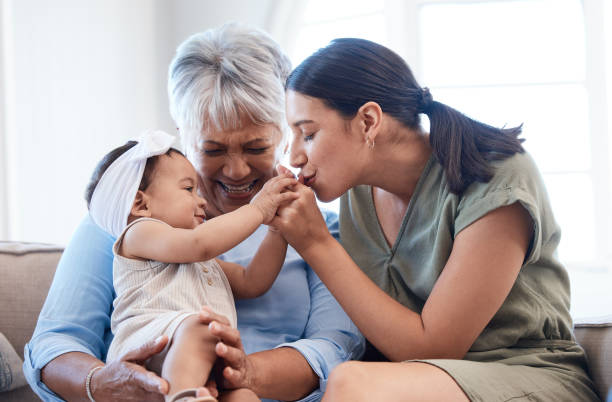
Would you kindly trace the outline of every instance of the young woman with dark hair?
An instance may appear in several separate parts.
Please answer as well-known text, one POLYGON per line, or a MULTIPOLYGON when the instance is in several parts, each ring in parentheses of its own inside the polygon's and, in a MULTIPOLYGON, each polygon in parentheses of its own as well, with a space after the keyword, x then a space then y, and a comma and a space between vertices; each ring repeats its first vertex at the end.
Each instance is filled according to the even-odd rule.
POLYGON ((346 362, 333 370, 323 401, 496 401, 519 400, 558 401, 598 401, 587 371, 584 352, 574 339, 569 308, 569 279, 556 254, 560 236, 540 173, 518 137, 522 128, 499 129, 476 121, 433 99, 428 89, 419 86, 406 63, 388 48, 363 39, 337 39, 305 60, 289 76, 286 85, 287 118, 294 135, 291 151, 291 164, 300 169, 300 198, 280 210, 275 223, 289 242, 311 266, 372 345, 388 362, 346 362), (327 202, 340 196, 340 244, 328 233, 313 196, 327 202), (426 114, 430 122, 429 133, 420 126, 420 114, 426 114))

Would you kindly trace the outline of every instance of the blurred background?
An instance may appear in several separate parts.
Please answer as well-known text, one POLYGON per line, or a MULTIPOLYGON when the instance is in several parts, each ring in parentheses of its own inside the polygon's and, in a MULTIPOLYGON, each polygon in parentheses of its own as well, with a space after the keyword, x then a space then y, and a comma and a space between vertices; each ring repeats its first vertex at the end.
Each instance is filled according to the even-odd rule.
MULTIPOLYGON (((336 37, 363 37, 386 45, 405 58, 421 85, 430 87, 434 98, 494 126, 524 125, 525 148, 532 153, 544 175, 558 222, 564 231, 559 255, 572 275, 573 309, 574 317, 612 313, 612 167, 612 130, 609 119, 612 113, 612 2, 605 0, 225 0, 221 2, 210 0, 0 0, 0 240, 16 240, 66 244, 87 209, 82 194, 96 162, 109 150, 137 136, 143 129, 155 128, 174 133, 176 129, 169 115, 166 88, 167 68, 178 44, 190 35, 234 20, 266 29, 288 53, 294 65, 336 37)), ((337 202, 322 206, 336 210, 337 202)))

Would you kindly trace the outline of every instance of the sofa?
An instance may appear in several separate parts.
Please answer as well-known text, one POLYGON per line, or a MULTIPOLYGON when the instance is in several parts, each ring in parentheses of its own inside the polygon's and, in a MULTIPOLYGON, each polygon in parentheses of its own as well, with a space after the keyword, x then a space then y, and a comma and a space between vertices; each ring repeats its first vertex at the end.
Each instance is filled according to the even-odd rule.
MULTIPOLYGON (((62 247, 47 244, 0 241, 0 401, 13 402, 23 402, 39 400, 26 384, 21 371, 21 362, 25 343, 30 339, 57 265, 62 253, 62 247)), ((589 368, 603 401, 607 398, 612 382, 612 315, 575 323, 575 335, 578 341, 585 349, 589 360, 589 368)))

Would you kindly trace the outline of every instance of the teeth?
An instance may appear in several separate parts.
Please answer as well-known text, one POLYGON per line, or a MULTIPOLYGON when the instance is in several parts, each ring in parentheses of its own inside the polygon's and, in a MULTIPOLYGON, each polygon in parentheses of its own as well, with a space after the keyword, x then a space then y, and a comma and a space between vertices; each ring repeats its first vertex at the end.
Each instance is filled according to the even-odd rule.
POLYGON ((255 181, 252 182, 241 186, 235 186, 223 183, 224 182, 219 182, 224 189, 226 191, 232 193, 246 192, 251 191, 255 184, 255 181))

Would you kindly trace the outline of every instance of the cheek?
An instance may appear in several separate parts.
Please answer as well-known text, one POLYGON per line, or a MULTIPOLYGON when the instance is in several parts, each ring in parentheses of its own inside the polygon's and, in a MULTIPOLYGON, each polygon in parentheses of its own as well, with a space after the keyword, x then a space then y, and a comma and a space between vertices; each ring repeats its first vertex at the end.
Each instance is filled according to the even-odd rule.
POLYGON ((306 158, 309 163, 318 166, 325 162, 325 158, 321 156, 322 151, 320 150, 324 149, 324 144, 317 143, 316 139, 307 143, 302 147, 302 151, 306 158))
POLYGON ((205 182, 208 180, 214 180, 214 175, 222 168, 224 161, 224 157, 219 157, 201 156, 195 166, 197 170, 197 172, 201 179, 205 182))
POLYGON ((274 169, 276 165, 277 161, 276 156, 273 152, 269 154, 259 155, 254 155, 249 158, 248 162, 252 169, 261 175, 267 178, 265 179, 272 177, 274 174, 274 169))

